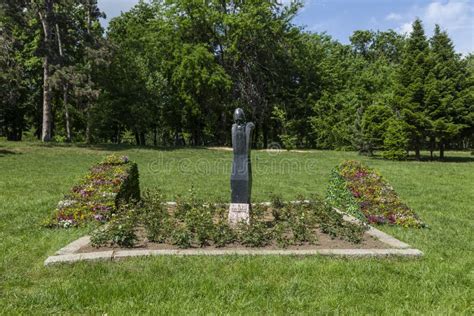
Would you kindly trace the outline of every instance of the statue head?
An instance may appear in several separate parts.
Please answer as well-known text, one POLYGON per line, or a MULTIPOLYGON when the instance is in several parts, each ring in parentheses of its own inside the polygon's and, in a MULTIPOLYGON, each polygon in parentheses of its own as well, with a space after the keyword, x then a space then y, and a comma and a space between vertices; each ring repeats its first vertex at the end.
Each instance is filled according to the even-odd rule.
POLYGON ((242 124, 246 122, 244 111, 240 108, 236 108, 233 115, 234 121, 237 124, 242 124))

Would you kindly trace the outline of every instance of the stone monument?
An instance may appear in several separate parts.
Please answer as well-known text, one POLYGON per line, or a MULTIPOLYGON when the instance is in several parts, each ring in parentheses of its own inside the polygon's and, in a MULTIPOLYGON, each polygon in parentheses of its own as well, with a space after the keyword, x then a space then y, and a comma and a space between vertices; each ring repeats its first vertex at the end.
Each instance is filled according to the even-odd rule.
POLYGON ((234 123, 232 127, 232 135, 233 157, 231 180, 231 202, 229 210, 229 220, 230 224, 234 225, 241 221, 248 223, 249 221, 251 189, 252 183, 252 178, 250 154, 253 130, 255 126, 252 122, 246 122, 244 111, 238 107, 233 113, 234 123))

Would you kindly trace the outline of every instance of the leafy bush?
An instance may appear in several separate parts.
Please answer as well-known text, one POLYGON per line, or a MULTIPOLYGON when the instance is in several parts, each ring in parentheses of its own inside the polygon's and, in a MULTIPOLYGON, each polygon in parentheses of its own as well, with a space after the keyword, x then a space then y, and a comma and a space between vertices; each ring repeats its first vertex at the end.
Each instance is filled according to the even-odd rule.
POLYGON ((147 190, 143 195, 142 200, 133 208, 128 206, 116 214, 106 227, 95 232, 91 238, 94 245, 117 245, 129 248, 135 244, 137 227, 144 228, 148 240, 159 243, 167 243, 182 248, 213 246, 220 247, 235 243, 250 247, 264 247, 274 242, 281 247, 285 247, 307 243, 312 244, 317 241, 316 229, 319 229, 334 238, 339 238, 356 243, 360 242, 366 227, 350 223, 344 221, 341 215, 335 212, 323 199, 316 197, 306 200, 301 196, 295 203, 286 203, 280 197, 274 196, 270 212, 269 206, 261 205, 253 206, 249 223, 242 222, 233 228, 228 224, 228 209, 226 205, 222 204, 205 203, 195 198, 194 194, 187 198, 178 197, 175 209, 171 209, 164 203, 160 192, 147 190))
POLYGON ((330 205, 317 195, 313 195, 309 201, 300 196, 295 202, 272 205, 274 213, 278 213, 277 225, 275 225, 275 237, 278 243, 286 246, 298 244, 305 242, 312 244, 318 241, 314 232, 318 227, 324 233, 329 234, 331 238, 338 238, 355 243, 361 242, 364 233, 367 227, 363 225, 359 225, 345 221, 342 215, 334 211, 330 205))
POLYGON ((242 222, 238 225, 239 231, 239 242, 243 245, 250 247, 263 247, 269 244, 272 239, 271 231, 267 229, 267 226, 263 222, 259 221, 254 221, 249 224, 242 222))
POLYGON ((113 215, 109 223, 103 228, 97 230, 91 234, 91 244, 96 247, 103 246, 109 244, 113 246, 116 245, 122 247, 133 247, 138 239, 136 232, 136 228, 138 223, 138 215, 135 209, 130 207, 129 205, 122 205, 118 213, 113 215))
POLYGON ((74 186, 71 190, 58 205, 51 218, 46 221, 46 225, 50 227, 61 227, 66 228, 76 226, 90 221, 107 222, 111 217, 123 203, 127 203, 134 200, 138 201, 140 197, 138 168, 136 164, 129 161, 126 156, 122 157, 112 155, 107 157, 100 163, 92 167, 87 175, 82 179, 78 185, 74 186))
POLYGON ((218 221, 214 226, 212 237, 213 244, 217 247, 223 247, 227 245, 231 244, 238 240, 238 237, 236 232, 228 225, 227 221, 218 221))
POLYGON ((327 197, 330 203, 336 207, 370 223, 381 224, 394 224, 409 227, 424 227, 425 225, 411 209, 406 204, 402 203, 396 192, 380 174, 356 161, 346 161, 339 166, 333 171, 327 197))
POLYGON ((384 139, 383 143, 384 151, 382 152, 382 156, 387 159, 397 160, 401 160, 406 159, 408 155, 407 150, 409 141, 409 137, 406 131, 405 122, 400 120, 394 119, 389 120, 387 129, 384 134, 384 139))
POLYGON ((142 221, 147 233, 147 237, 150 241, 157 242, 164 242, 169 231, 166 231, 165 228, 170 226, 166 224, 170 217, 167 209, 165 204, 163 204, 163 197, 160 191, 146 190, 143 195, 141 212, 142 214, 142 221))
POLYGON ((170 240, 171 244, 178 246, 180 248, 190 248, 192 245, 192 235, 188 228, 184 225, 176 225, 172 231, 170 240))
POLYGON ((284 148, 289 151, 295 149, 297 144, 297 140, 298 140, 297 136, 285 134, 280 135, 280 137, 281 140, 284 148))

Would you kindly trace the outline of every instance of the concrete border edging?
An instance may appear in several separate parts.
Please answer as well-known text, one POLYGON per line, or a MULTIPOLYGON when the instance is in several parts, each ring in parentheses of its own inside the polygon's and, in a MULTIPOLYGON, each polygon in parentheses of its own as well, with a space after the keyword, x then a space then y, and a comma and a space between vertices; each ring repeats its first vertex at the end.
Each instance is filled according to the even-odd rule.
POLYGON ((57 251, 55 255, 60 255, 73 254, 83 247, 90 243, 90 236, 83 236, 57 251))

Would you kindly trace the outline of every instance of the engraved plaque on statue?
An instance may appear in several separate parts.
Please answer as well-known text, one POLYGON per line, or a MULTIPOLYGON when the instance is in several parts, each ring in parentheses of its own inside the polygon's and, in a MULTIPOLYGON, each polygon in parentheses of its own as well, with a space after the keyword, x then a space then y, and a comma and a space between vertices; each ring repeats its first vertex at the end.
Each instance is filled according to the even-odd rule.
POLYGON ((249 204, 243 203, 231 203, 229 209, 229 223, 234 226, 241 222, 243 222, 247 224, 249 224, 250 214, 250 209, 249 204))

